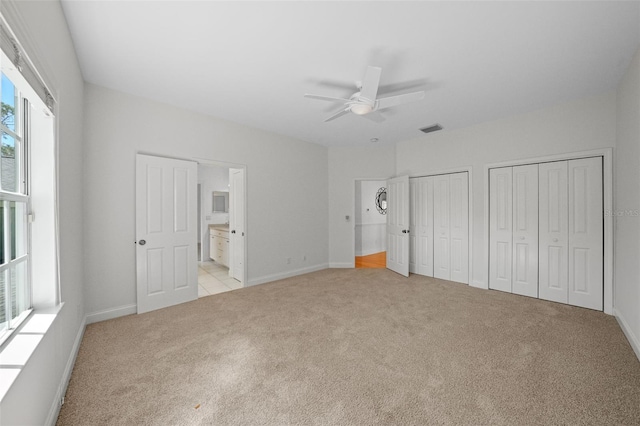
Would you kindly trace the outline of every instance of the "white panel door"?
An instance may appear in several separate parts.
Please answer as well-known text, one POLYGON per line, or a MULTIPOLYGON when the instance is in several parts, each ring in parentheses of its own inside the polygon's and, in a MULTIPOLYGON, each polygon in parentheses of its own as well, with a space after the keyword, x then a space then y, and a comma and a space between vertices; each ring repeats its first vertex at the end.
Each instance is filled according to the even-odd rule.
POLYGON ((489 215, 490 219, 490 246, 489 261, 490 265, 489 288, 507 292, 512 292, 512 252, 513 228, 512 224, 513 204, 513 190, 512 185, 513 167, 490 169, 489 215))
POLYGON ((433 177, 423 177, 421 178, 410 179, 411 193, 411 231, 410 235, 411 243, 411 260, 412 258, 411 272, 427 276, 433 276, 433 177))
POLYGON ((245 252, 245 231, 244 227, 245 219, 245 208, 244 204, 245 196, 245 173, 244 169, 230 169, 230 201, 229 217, 230 235, 229 233, 231 259, 229 263, 230 267, 229 275, 244 284, 244 272, 245 268, 244 264, 245 252))
POLYGON ((409 219, 411 233, 409 235, 409 269, 411 273, 417 273, 417 268, 418 249, 417 244, 418 228, 417 223, 419 213, 418 208, 420 204, 419 196, 417 192, 419 178, 411 178, 409 181, 409 187, 410 221, 409 219))
POLYGON ((387 268, 407 277, 409 276, 409 201, 409 181, 408 176, 402 176, 387 181, 387 246, 387 268))
POLYGON ((539 298, 568 304, 568 202, 567 161, 557 161, 559 162, 543 163, 539 164, 539 298))
POLYGON ((447 280, 451 279, 450 260, 450 252, 451 248, 450 241, 450 182, 449 175, 439 175, 433 177, 434 205, 434 211, 433 215, 434 219, 434 277, 447 280))
POLYGON ((512 293, 538 298, 538 164, 513 167, 513 212, 512 293))
POLYGON ((197 299, 197 163, 193 162, 138 154, 136 158, 136 225, 137 301, 137 312, 141 313, 197 299))
POLYGON ((603 310, 603 202, 602 157, 573 160, 568 161, 569 207, 569 269, 568 302, 572 305, 599 310, 603 310))
POLYGON ((449 176, 450 221, 450 280, 457 282, 468 284, 469 278, 468 266, 469 262, 469 220, 468 189, 468 173, 456 173, 449 176))

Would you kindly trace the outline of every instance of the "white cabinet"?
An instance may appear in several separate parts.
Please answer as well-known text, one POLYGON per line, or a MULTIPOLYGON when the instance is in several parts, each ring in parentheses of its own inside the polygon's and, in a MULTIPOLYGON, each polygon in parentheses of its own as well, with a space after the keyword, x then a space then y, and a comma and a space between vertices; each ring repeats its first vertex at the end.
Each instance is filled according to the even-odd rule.
POLYGON ((228 228, 222 228, 210 227, 210 250, 209 257, 213 260, 224 266, 229 266, 229 233, 228 228))

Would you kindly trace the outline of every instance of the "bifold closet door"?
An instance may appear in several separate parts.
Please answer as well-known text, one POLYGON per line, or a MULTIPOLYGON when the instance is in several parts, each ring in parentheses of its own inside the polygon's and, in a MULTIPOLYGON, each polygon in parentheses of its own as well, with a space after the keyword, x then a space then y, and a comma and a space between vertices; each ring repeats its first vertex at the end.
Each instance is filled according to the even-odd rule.
POLYGON ((433 195, 434 273, 434 277, 468 284, 468 172, 445 175, 433 176, 433 195))
POLYGON ((417 193, 417 179, 413 178, 409 178, 409 196, 410 214, 409 225, 410 229, 409 242, 409 269, 410 273, 416 273, 417 253, 417 223, 418 219, 417 217, 418 213, 417 209, 420 204, 417 193))
POLYGON ((602 157, 569 160, 568 165, 569 206, 568 259, 568 304, 599 310, 603 309, 603 201, 602 157))
POLYGON ((468 269, 469 259, 469 226, 468 183, 468 173, 464 173, 456 173, 449 176, 450 181, 449 185, 450 203, 450 241, 451 246, 450 259, 450 280, 452 281, 469 284, 469 273, 468 269))
POLYGON ((501 168, 490 170, 490 232, 490 261, 489 288, 599 310, 603 309, 603 202, 602 157, 589 158, 501 168))
POLYGON ((539 298, 562 303, 568 303, 568 231, 569 225, 568 210, 568 161, 559 161, 557 162, 543 163, 539 165, 539 268, 539 298))
POLYGON ((450 276, 450 210, 449 179, 449 175, 441 175, 433 177, 434 196, 434 277, 449 280, 450 276))
POLYGON ((538 164, 490 169, 490 265, 489 288, 533 297, 538 297, 538 164))
POLYGON ((513 167, 490 169, 490 255, 490 265, 489 288, 507 292, 512 292, 512 247, 513 233, 512 224, 513 204, 512 200, 513 192, 512 184, 513 172, 513 167))
POLYGON ((411 244, 410 248, 411 256, 410 271, 421 275, 434 276, 433 263, 433 177, 423 177, 419 178, 410 179, 410 194, 411 215, 410 224, 410 240, 411 244))
POLYGON ((538 202, 538 164, 513 167, 513 243, 512 262, 512 293, 533 297, 538 297, 538 216, 539 211, 538 202))

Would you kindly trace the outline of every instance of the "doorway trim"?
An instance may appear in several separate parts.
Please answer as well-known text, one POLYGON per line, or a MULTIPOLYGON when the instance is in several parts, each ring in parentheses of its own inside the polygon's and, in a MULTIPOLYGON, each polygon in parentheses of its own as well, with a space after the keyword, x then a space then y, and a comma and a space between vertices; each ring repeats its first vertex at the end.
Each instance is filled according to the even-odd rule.
MULTIPOLYGON (((565 153, 541 157, 536 157, 484 164, 484 222, 483 220, 485 242, 484 247, 484 268, 486 275, 481 287, 488 290, 489 246, 489 170, 495 168, 577 159, 599 156, 603 158, 603 212, 613 211, 613 148, 603 148, 594 150, 565 153)), ((613 215, 603 215, 604 223, 604 294, 603 307, 606 314, 613 315, 613 215)))
POLYGON ((220 167, 230 169, 234 168, 244 170, 244 218, 245 240, 243 258, 244 256, 243 269, 244 267, 242 286, 247 287, 249 282, 248 267, 248 250, 249 236, 250 234, 248 224, 248 211, 249 207, 248 202, 248 168, 246 164, 235 163, 199 157, 192 157, 192 160, 197 162, 198 165, 220 167))

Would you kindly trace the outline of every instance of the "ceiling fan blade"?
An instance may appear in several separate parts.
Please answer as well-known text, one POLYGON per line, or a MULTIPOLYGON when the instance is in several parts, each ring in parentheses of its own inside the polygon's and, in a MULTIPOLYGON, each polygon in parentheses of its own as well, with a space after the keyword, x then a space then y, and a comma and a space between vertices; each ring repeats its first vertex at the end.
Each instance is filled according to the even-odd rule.
POLYGON ((408 92, 411 90, 425 89, 428 83, 427 79, 416 79, 412 80, 403 82, 380 85, 378 91, 378 95, 386 95, 390 96, 395 93, 402 94, 402 92, 408 92))
POLYGON ((350 112, 350 107, 348 107, 336 113, 325 120, 324 121, 324 122, 328 122, 340 117, 350 112))
POLYGON ((328 96, 318 95, 309 94, 305 94, 304 97, 314 99, 333 102, 343 102, 341 103, 349 102, 349 99, 332 97, 328 96))
POLYGON ((333 89, 337 89, 345 91, 353 92, 356 87, 353 83, 346 83, 341 81, 328 79, 324 79, 322 80, 312 80, 313 83, 321 86, 333 89))
POLYGON ((380 123, 385 121, 385 117, 380 113, 378 111, 374 111, 372 112, 361 116, 377 123, 380 123))
POLYGON ((364 80, 363 79, 360 97, 375 102, 378 90, 379 83, 381 74, 381 68, 369 66, 367 69, 364 80))
POLYGON ((416 101, 424 99, 425 94, 424 90, 419 92, 416 92, 400 95, 377 99, 377 106, 376 110, 381 110, 392 107, 407 103, 416 101))

